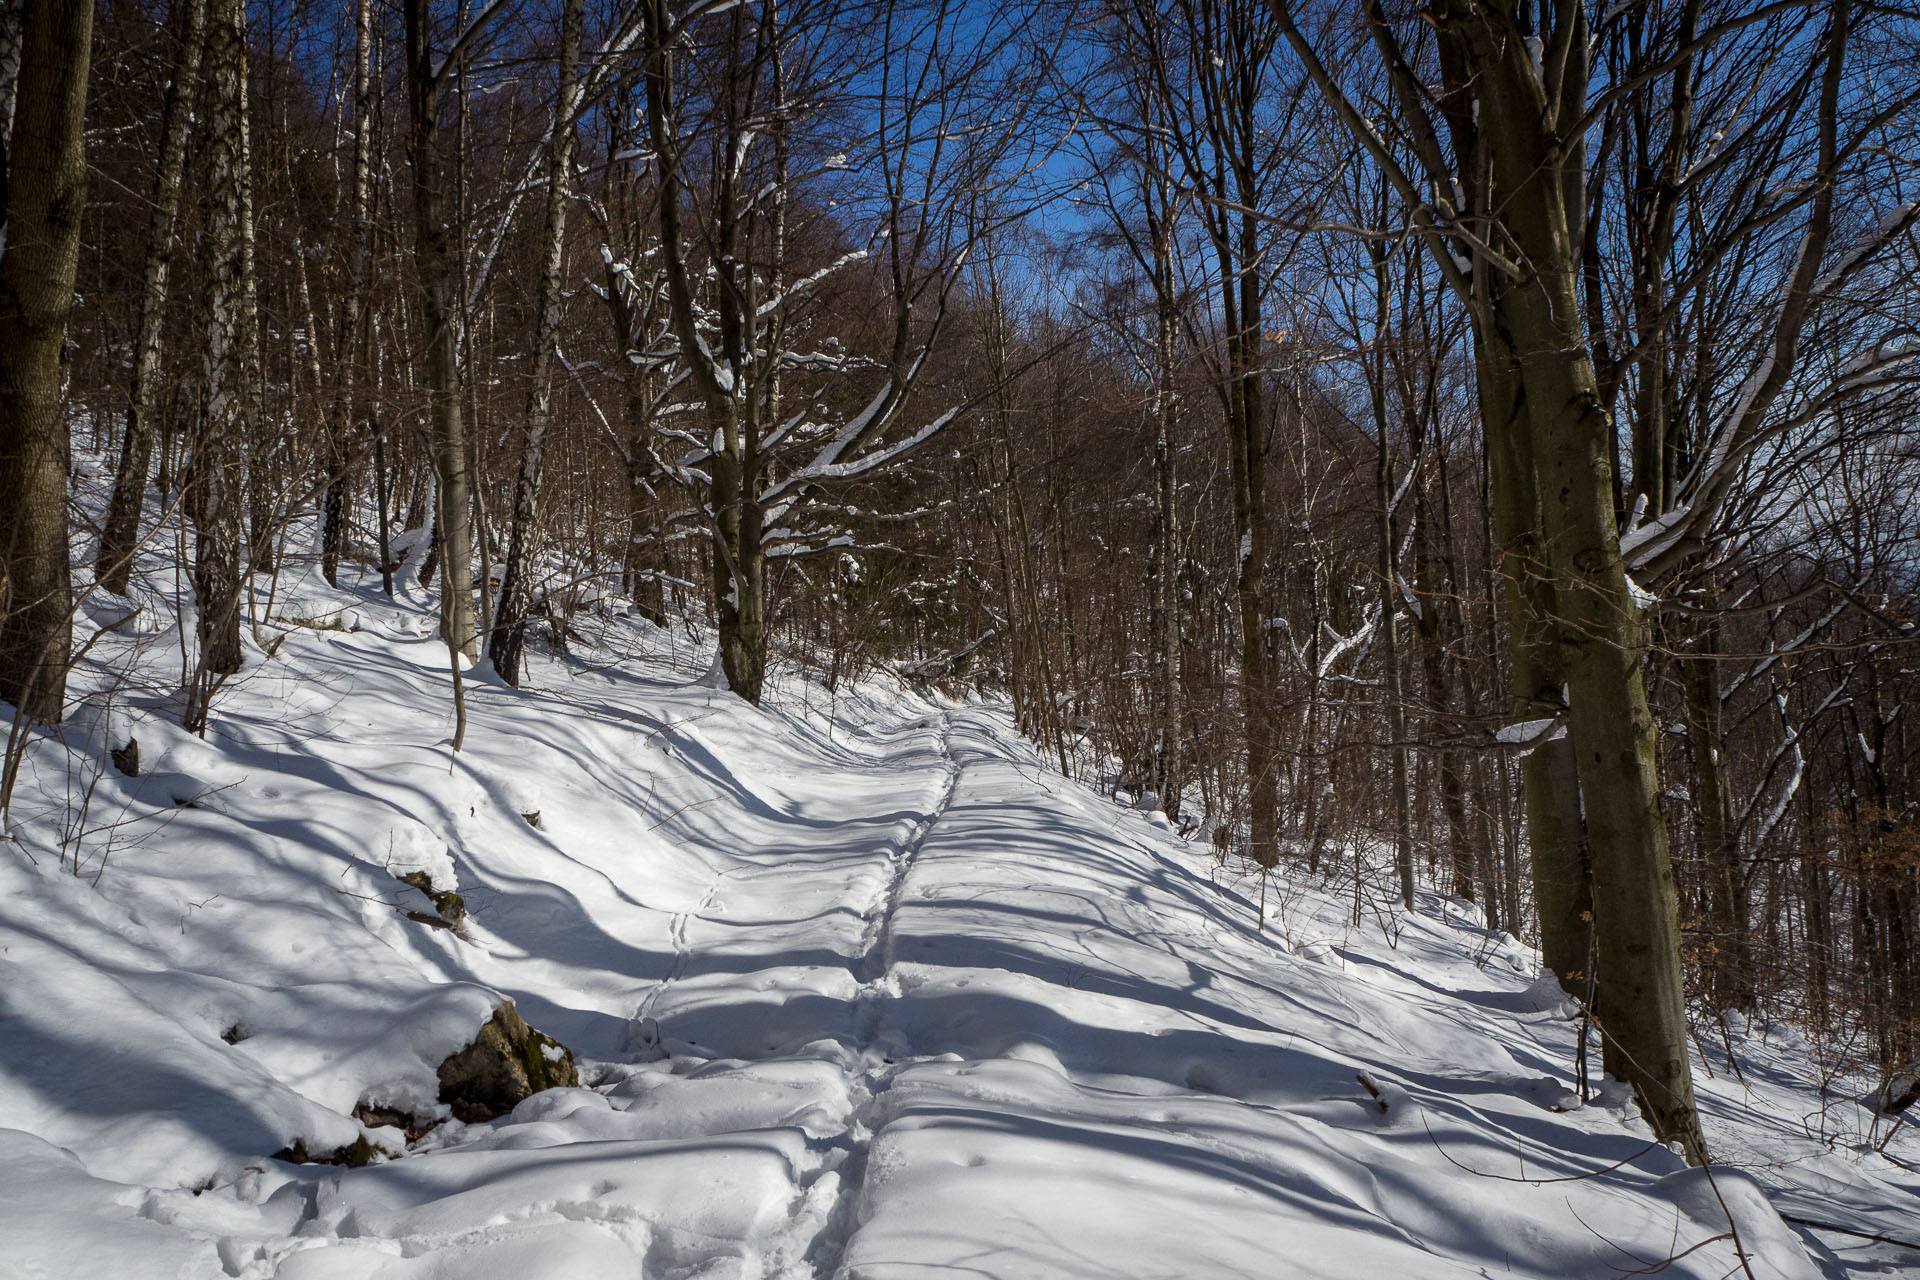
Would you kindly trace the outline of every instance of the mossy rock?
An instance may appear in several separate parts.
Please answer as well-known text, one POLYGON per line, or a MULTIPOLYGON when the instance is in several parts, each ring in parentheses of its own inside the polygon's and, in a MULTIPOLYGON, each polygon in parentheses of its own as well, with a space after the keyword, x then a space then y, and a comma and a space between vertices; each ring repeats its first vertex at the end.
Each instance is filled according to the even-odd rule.
POLYGON ((529 1027, 509 1000, 499 1006, 472 1043, 450 1057, 439 1067, 440 1101, 449 1105, 457 1119, 470 1123, 484 1122, 505 1113, 532 1094, 554 1087, 576 1087, 580 1082, 572 1053, 553 1038, 529 1027))
POLYGON ((353 1142, 326 1153, 315 1154, 309 1151, 304 1139, 295 1139, 291 1146, 275 1153, 274 1158, 293 1164, 321 1164, 356 1168, 363 1167, 379 1159, 398 1159, 401 1153, 379 1146, 363 1134, 353 1142))
POLYGON ((463 898, 455 892, 435 889, 430 879, 425 872, 415 871, 397 877, 400 881, 418 889, 429 898, 443 921, 455 926, 465 919, 467 912, 463 898))

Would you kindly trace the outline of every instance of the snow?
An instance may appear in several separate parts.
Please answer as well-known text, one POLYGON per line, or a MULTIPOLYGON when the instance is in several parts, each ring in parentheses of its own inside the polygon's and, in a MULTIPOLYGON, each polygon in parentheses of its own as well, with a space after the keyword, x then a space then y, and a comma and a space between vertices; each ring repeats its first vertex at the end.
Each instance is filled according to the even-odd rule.
MULTIPOLYGON (((1573 1085, 1574 1010, 1524 945, 1479 927, 1472 906, 1429 894, 1389 929, 1355 924, 1346 892, 1291 881, 1243 884, 1170 831, 1163 812, 1125 808, 1048 770, 996 701, 946 702, 881 677, 828 694, 785 671, 757 710, 702 681, 711 650, 611 610, 582 616, 574 661, 534 657, 527 689, 471 681, 467 749, 451 756, 447 656, 421 603, 303 583, 285 598, 361 617, 358 632, 295 627, 221 692, 206 741, 174 729, 160 692, 124 685, 120 711, 30 747, 0 878, 0 1272, 36 1276, 321 1278, 846 1277, 1608 1276, 1674 1259, 1664 1275, 1738 1275, 1729 1217, 1756 1278, 1911 1268, 1915 1254, 1785 1225, 1775 1211, 1909 1236, 1918 1180, 1869 1149, 1870 1116, 1823 1085, 1815 1049, 1786 1028, 1735 1025, 1700 1066, 1705 1125, 1727 1167, 1694 1172, 1654 1142, 1617 1088, 1583 1103, 1573 1085), (434 1067, 472 1037, 502 995, 578 1055, 584 1086, 539 1094, 487 1125, 445 1120, 398 1158, 355 1169, 271 1159, 294 1140, 327 1151, 363 1135, 398 1153, 405 1135, 351 1118, 357 1102, 440 1116, 434 1067), (471 911, 464 938, 407 919, 426 900, 393 877, 408 868, 460 889, 471 911), (62 849, 73 769, 92 770, 94 810, 126 816, 62 849), (136 733, 150 771, 131 780, 98 765, 101 742, 136 733), (178 777, 218 791, 219 804, 176 805, 178 777)), ((174 641, 132 636, 97 643, 78 692, 148 645, 174 641)), ((1910 1126, 1886 1151, 1920 1161, 1910 1126)))
POLYGON ((1514 746, 1536 747, 1550 741, 1565 737, 1565 724, 1560 717, 1548 717, 1517 722, 1502 726, 1495 731, 1494 740, 1501 745, 1514 746))

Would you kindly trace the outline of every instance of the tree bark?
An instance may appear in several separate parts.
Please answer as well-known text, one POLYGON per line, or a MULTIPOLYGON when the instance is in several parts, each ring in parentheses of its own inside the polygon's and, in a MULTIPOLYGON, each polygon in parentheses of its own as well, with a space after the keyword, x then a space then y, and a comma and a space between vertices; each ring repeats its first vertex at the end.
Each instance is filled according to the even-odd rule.
POLYGON ((473 614, 471 483, 461 405, 456 346, 464 301, 459 295, 454 239, 440 149, 440 109, 446 69, 435 66, 432 0, 405 0, 405 16, 415 260, 420 282, 431 453, 437 483, 437 517, 441 555, 441 637, 449 648, 470 659, 478 653, 473 614))
POLYGON ((26 717, 47 723, 61 720, 71 649, 71 614, 67 496, 69 437, 62 404, 61 351, 71 306, 87 187, 83 130, 94 5, 63 0, 34 0, 25 7, 13 123, 5 158, 6 241, 0 257, 0 695, 26 717))
MULTIPOLYGON (((1503 319, 1501 297, 1486 289, 1477 300, 1474 328, 1477 382, 1489 472, 1494 532, 1500 551, 1503 608, 1508 620, 1510 680, 1514 715, 1523 722, 1565 712, 1564 680, 1554 631, 1552 592, 1540 545, 1538 487, 1517 364, 1503 319)), ((1593 978, 1591 875, 1578 778, 1570 742, 1563 736, 1539 744, 1520 763, 1529 850, 1543 961, 1568 993, 1585 1000, 1593 978)))
POLYGON ((1176 431, 1180 412, 1176 359, 1179 332, 1178 285, 1175 279, 1173 238, 1177 216, 1172 185, 1161 170, 1151 132, 1146 134, 1141 190, 1151 248, 1149 259, 1154 303, 1153 473, 1155 478, 1151 610, 1153 668, 1149 696, 1152 741, 1149 745, 1152 784, 1163 812, 1177 818, 1185 770, 1182 682, 1183 646, 1178 585, 1180 561, 1176 431))
MULTIPOLYGON (((1452 599, 1453 581, 1442 581, 1432 546, 1436 536, 1436 516, 1421 484, 1416 490, 1414 557, 1415 588, 1421 605, 1415 621, 1420 640, 1423 686, 1429 709, 1430 735, 1437 741, 1446 737, 1452 699, 1446 675, 1448 639, 1459 637, 1458 617, 1452 599)), ((1458 751, 1442 746, 1435 751, 1442 811, 1447 826, 1451 891, 1468 902, 1478 899, 1475 880, 1483 851, 1476 848, 1466 814, 1465 789, 1458 751)), ((1485 894, 1489 928, 1498 927, 1498 906, 1493 894, 1485 894)), ((1446 485, 1443 467, 1438 483, 1446 485)), ((1462 682, 1471 684, 1470 674, 1462 682)))
MULTIPOLYGON (((1694 1102, 1689 1060, 1676 896, 1657 777, 1656 730, 1644 687, 1641 622, 1619 549, 1613 478, 1614 435, 1583 334, 1579 296, 1580 212, 1567 202, 1581 198, 1580 156, 1552 130, 1560 97, 1544 85, 1514 16, 1496 5, 1450 4, 1440 21, 1455 26, 1474 73, 1471 87, 1488 140, 1495 206, 1525 268, 1506 298, 1538 489, 1541 531, 1568 703, 1568 721, 1591 857, 1596 960, 1595 1001, 1609 1072, 1633 1083, 1648 1121, 1661 1138, 1679 1143, 1692 1164, 1708 1158, 1694 1102)), ((1577 30, 1555 34, 1567 43, 1567 82, 1585 86, 1585 36, 1577 30)))
POLYGON ((194 582, 200 656, 194 686, 189 692, 186 720, 194 731, 205 727, 210 682, 241 667, 243 448, 249 439, 250 390, 246 354, 247 321, 244 116, 246 109, 245 0, 213 0, 208 13, 205 55, 208 75, 206 125, 209 274, 204 372, 205 398, 190 467, 188 510, 196 526, 194 582))
POLYGON ((561 279, 575 127, 572 117, 577 103, 583 0, 566 0, 561 19, 559 82, 552 127, 547 140, 547 204, 541 252, 542 269, 532 366, 526 410, 526 438, 517 479, 498 609, 489 641, 489 654, 497 674, 510 685, 518 687, 530 604, 530 563, 537 541, 537 523, 546 441, 551 418, 552 385, 563 296, 561 279))
MULTIPOLYGON (((339 401, 328 445, 328 476, 322 535, 322 570, 329 584, 337 586, 339 562, 345 550, 354 428, 364 426, 375 438, 376 472, 383 472, 384 460, 371 405, 373 308, 368 305, 370 266, 373 245, 372 206, 373 111, 372 66, 373 25, 370 0, 357 0, 355 14, 354 112, 351 197, 353 236, 345 309, 336 351, 341 371, 339 401)), ((385 475, 376 473, 377 502, 381 524, 378 535, 384 588, 391 596, 391 573, 387 552, 385 475)))

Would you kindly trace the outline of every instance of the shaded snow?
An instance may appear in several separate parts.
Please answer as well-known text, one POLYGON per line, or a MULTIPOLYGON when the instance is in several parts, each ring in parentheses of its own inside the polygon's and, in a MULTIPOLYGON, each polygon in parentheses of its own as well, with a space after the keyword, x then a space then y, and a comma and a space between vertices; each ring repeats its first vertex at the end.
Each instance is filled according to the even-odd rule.
MULTIPOLYGON (((1822 1103, 1809 1046, 1776 1028, 1730 1028, 1742 1075, 1711 1059, 1701 1085, 1709 1137, 1740 1170, 1686 1171, 1611 1091, 1582 1106, 1569 1072, 1575 1023, 1532 952, 1433 895, 1391 929, 1352 925, 1347 899, 1297 884, 1260 887, 1220 882, 1208 861, 1156 823, 1052 774, 993 704, 941 704, 877 682, 829 694, 789 677, 758 711, 701 683, 707 654, 637 620, 599 618, 596 651, 571 663, 535 661, 528 690, 471 681, 468 750, 450 759, 445 655, 420 604, 306 586, 299 609, 354 607, 361 631, 295 629, 221 696, 207 741, 187 738, 137 689, 99 733, 137 732, 150 773, 98 776, 90 813, 162 816, 84 839, 79 878, 61 870, 58 843, 75 764, 52 738, 35 744, 15 815, 25 850, 0 855, 0 1262, 34 1276, 327 1278, 730 1277, 1614 1276, 1679 1256, 1662 1275, 1737 1274, 1728 1211, 1757 1277, 1807 1277, 1920 1257, 1789 1228, 1769 1208, 1912 1235, 1917 1179, 1861 1147, 1862 1112, 1822 1103), (401 1159, 355 1171, 267 1158, 296 1137, 321 1150, 360 1136, 356 1101, 432 1112, 437 1061, 471 1037, 501 993, 581 1056, 585 1087, 542 1093, 491 1125, 441 1124, 401 1159), (458 884, 471 913, 465 938, 406 919, 427 902, 392 873, 418 867, 458 884)), ((1915 1163, 1920 1142, 1906 1131, 1887 1150, 1915 1163)))

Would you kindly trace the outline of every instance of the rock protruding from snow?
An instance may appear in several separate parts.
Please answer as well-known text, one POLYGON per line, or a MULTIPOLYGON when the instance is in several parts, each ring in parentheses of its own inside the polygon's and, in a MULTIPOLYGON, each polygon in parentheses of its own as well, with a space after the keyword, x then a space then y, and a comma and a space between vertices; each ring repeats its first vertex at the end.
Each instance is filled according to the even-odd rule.
POLYGON ((439 1068, 440 1100, 451 1107, 456 1117, 468 1123, 485 1122, 508 1112, 531 1095, 550 1088, 579 1086, 579 1079, 572 1053, 555 1039, 528 1026, 511 1001, 504 1001, 481 1029, 474 1042, 448 1058, 439 1068))

